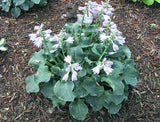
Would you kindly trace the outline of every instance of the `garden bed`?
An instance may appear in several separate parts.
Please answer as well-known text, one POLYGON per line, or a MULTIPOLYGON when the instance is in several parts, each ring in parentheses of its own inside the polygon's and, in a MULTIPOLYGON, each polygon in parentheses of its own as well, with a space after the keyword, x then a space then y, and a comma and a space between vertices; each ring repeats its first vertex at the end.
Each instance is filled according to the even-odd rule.
MULTIPOLYGON (((23 13, 18 19, 13 18, 10 14, 0 11, 0 38, 5 38, 7 42, 6 46, 9 49, 5 52, 0 52, 0 120, 5 121, 39 121, 77 121, 71 117, 68 110, 68 106, 62 107, 63 113, 56 110, 51 114, 47 112, 52 106, 51 101, 43 97, 43 95, 39 93, 35 94, 27 94, 26 89, 25 78, 30 75, 36 72, 33 67, 28 65, 29 60, 34 52, 40 50, 33 45, 32 41, 29 41, 28 33, 32 33, 35 25, 45 24, 45 28, 53 29, 53 33, 58 33, 65 24, 74 20, 68 20, 65 18, 61 18, 61 14, 65 14, 64 6, 71 0, 49 0, 47 7, 41 7, 35 6, 28 12, 23 13)), ((128 100, 123 102, 123 106, 118 114, 114 115, 109 115, 106 109, 103 109, 97 112, 94 112, 90 110, 85 121, 147 121, 160 121, 160 42, 160 12, 159 5, 154 5, 149 7, 143 4, 121 1, 110 1, 111 5, 115 8, 114 15, 112 16, 113 20, 117 25, 119 30, 123 33, 126 38, 126 44, 130 49, 132 53, 132 58, 135 59, 136 68, 139 72, 138 84, 138 88, 133 88, 130 93, 128 100)), ((84 5, 84 1, 80 0, 80 5, 84 5)), ((75 0, 71 1, 75 3, 75 0)))

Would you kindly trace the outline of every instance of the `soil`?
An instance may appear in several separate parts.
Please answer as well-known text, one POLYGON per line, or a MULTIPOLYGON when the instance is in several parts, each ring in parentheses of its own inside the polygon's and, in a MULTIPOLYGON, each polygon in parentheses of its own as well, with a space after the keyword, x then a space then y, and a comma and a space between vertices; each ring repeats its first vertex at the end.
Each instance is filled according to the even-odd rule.
MULTIPOLYGON (((64 24, 72 21, 65 18, 61 18, 62 14, 65 14, 65 5, 70 2, 74 3, 77 0, 49 0, 47 7, 42 7, 34 6, 29 12, 23 12, 19 18, 15 19, 8 13, 0 11, 0 38, 5 38, 7 42, 6 46, 9 49, 5 52, 0 52, 0 121, 26 121, 33 122, 37 121, 42 122, 52 121, 57 122, 77 122, 69 113, 67 105, 60 108, 64 111, 62 113, 55 109, 52 114, 47 112, 52 106, 51 101, 43 97, 43 95, 39 93, 35 94, 27 94, 26 89, 25 78, 35 72, 34 68, 32 66, 28 66, 28 62, 34 52, 38 51, 39 49, 33 45, 32 41, 29 40, 28 34, 34 32, 34 26, 43 23, 46 29, 51 29, 54 33, 58 33, 64 25, 64 24)), ((126 38, 126 45, 129 47, 132 53, 132 57, 135 61, 135 68, 139 71, 138 84, 138 88, 132 88, 128 100, 124 101, 121 109, 118 114, 112 115, 108 114, 106 109, 94 112, 90 109, 86 119, 83 121, 88 122, 123 122, 125 121, 130 122, 134 121, 143 122, 160 121, 160 4, 155 4, 151 6, 147 6, 141 3, 133 3, 126 0, 111 0, 110 3, 115 9, 113 17, 113 21, 117 24, 119 30, 123 33, 126 38), (150 26, 154 24, 156 25, 154 27, 150 26)), ((80 5, 84 5, 84 1, 80 0, 80 5)))

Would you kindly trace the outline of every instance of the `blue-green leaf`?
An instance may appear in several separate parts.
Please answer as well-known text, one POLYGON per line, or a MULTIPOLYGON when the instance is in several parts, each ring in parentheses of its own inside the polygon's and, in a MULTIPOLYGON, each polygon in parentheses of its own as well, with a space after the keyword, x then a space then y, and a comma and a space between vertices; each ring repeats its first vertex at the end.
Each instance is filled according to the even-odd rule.
POLYGON ((99 111, 104 105, 105 103, 104 99, 105 97, 102 93, 102 95, 98 97, 96 96, 89 96, 89 94, 86 98, 86 102, 90 104, 94 112, 95 111, 99 111))
POLYGON ((72 61, 77 62, 81 62, 83 59, 83 51, 81 47, 79 46, 75 47, 70 48, 67 54, 70 55, 71 55, 72 59, 72 61))
POLYGON ((35 82, 39 84, 41 82, 48 82, 49 81, 51 77, 51 73, 48 69, 48 66, 40 66, 38 69, 36 74, 35 75, 35 82))
POLYGON ((131 85, 135 87, 137 86, 137 80, 138 74, 137 70, 133 67, 129 65, 126 65, 125 69, 123 73, 123 76, 126 83, 127 84, 131 85))
POLYGON ((16 8, 12 8, 11 11, 12 16, 17 18, 21 13, 21 9, 18 7, 14 7, 16 8))
POLYGON ((98 30, 96 25, 95 24, 93 25, 89 25, 84 29, 83 30, 83 31, 86 37, 87 36, 94 34, 99 32, 98 31, 98 30))
POLYGON ((24 0, 13 0, 13 4, 14 2, 15 6, 18 6, 24 3, 26 1, 24 0))
POLYGON ((104 87, 103 86, 99 86, 93 78, 85 78, 83 84, 83 86, 91 96, 98 96, 102 95, 104 91, 104 87))
POLYGON ((131 53, 128 47, 124 46, 121 46, 120 49, 125 55, 127 58, 131 58, 131 53))
POLYGON ((110 92, 112 91, 105 91, 105 102, 109 104, 111 103, 115 103, 113 104, 117 105, 121 103, 122 103, 122 101, 126 98, 127 98, 124 94, 122 95, 116 95, 112 93, 110 92))
POLYGON ((102 54, 104 50, 104 46, 101 44, 94 44, 93 49, 92 47, 92 52, 97 55, 100 56, 102 55, 100 54, 102 54))
POLYGON ((48 70, 48 67, 46 66, 42 66, 40 67, 39 67, 36 74, 31 76, 28 76, 26 79, 26 85, 27 83, 26 89, 28 93, 33 92, 38 92, 39 90, 39 83, 44 82, 48 82, 50 80, 51 74, 48 70))
POLYGON ((20 8, 26 11, 28 11, 30 7, 30 5, 29 1, 25 1, 24 3, 20 5, 20 8))
POLYGON ((83 88, 83 85, 81 81, 76 81, 75 84, 74 93, 77 98, 82 98, 88 95, 88 91, 87 93, 86 89, 83 88))
POLYGON ((8 12, 9 12, 11 4, 11 0, 10 2, 7 1, 6 3, 2 3, 2 10, 8 12))
POLYGON ((39 50, 41 51, 34 53, 28 64, 30 65, 31 63, 35 69, 39 69, 37 68, 41 65, 44 65, 45 63, 45 59, 43 55, 44 51, 43 50, 39 50))
POLYGON ((56 66, 52 66, 51 69, 51 70, 54 75, 61 76, 61 69, 60 68, 56 66))
POLYGON ((80 25, 75 23, 67 23, 67 25, 66 23, 64 27, 66 28, 67 33, 77 34, 80 30, 80 25))
POLYGON ((124 61, 125 65, 129 65, 133 67, 134 67, 134 63, 135 64, 133 59, 127 59, 124 61))
POLYGON ((122 82, 122 78, 117 76, 112 76, 108 75, 110 76, 104 77, 100 80, 103 82, 105 82, 109 84, 109 85, 113 90, 113 94, 118 95, 123 95, 124 93, 124 84, 122 82))
POLYGON ((116 105, 112 103, 108 104, 106 102, 104 106, 107 110, 108 108, 108 112, 111 114, 115 114, 118 113, 121 108, 121 104, 117 105, 116 105))
POLYGON ((48 5, 47 4, 47 0, 40 0, 40 1, 39 5, 42 6, 48 5))
POLYGON ((54 93, 53 88, 54 90, 54 86, 56 82, 56 81, 53 80, 53 81, 48 82, 43 84, 41 87, 41 91, 44 96, 51 99, 52 101, 53 107, 55 107, 61 105, 65 105, 66 102, 62 100, 58 99, 58 98, 54 93))
POLYGON ((40 3, 40 0, 31 0, 33 3, 38 4, 40 3))
POLYGON ((54 88, 54 92, 57 97, 61 100, 66 101, 74 101, 75 96, 73 92, 74 87, 74 83, 70 81, 65 82, 59 81, 55 84, 54 88))
POLYGON ((78 43, 80 47, 85 48, 86 48, 92 45, 91 42, 90 37, 81 37, 81 38, 78 43))
POLYGON ((119 61, 115 60, 113 62, 112 68, 114 69, 112 73, 114 74, 118 74, 116 75, 123 73, 123 68, 124 70, 125 65, 119 61))
POLYGON ((25 80, 25 81, 27 85, 26 86, 26 90, 28 93, 35 92, 39 92, 39 87, 37 83, 35 81, 35 77, 33 74, 32 76, 28 76, 25 80))
POLYGON ((75 101, 70 104, 69 107, 70 113, 75 119, 80 120, 84 120, 86 117, 87 112, 88 114, 88 108, 83 101, 83 100, 78 99, 78 100, 75 101))
POLYGON ((41 87, 41 92, 44 96, 48 98, 53 98, 51 97, 55 94, 54 93, 53 89, 56 82, 55 80, 52 80, 49 82, 44 83, 41 87))

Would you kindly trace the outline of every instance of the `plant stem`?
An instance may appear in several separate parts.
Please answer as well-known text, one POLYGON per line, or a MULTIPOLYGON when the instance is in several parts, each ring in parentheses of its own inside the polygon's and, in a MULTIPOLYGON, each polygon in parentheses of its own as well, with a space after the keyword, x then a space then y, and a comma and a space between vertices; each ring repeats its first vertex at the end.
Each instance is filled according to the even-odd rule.
POLYGON ((44 62, 47 64, 47 65, 52 67, 53 65, 53 64, 47 61, 44 62))

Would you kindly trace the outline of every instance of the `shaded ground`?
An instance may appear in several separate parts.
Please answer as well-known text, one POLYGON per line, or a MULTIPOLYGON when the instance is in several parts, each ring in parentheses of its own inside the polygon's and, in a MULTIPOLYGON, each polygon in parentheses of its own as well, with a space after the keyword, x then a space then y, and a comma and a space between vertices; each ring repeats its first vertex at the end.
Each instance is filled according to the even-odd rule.
MULTIPOLYGON (((34 69, 30 66, 28 66, 28 62, 34 52, 38 50, 29 39, 28 36, 29 33, 33 33, 33 29, 35 25, 39 25, 44 22, 45 27, 52 29, 54 34, 60 31, 64 24, 70 22, 65 19, 61 19, 61 15, 65 13, 64 8, 65 4, 72 0, 50 0, 47 6, 42 8, 38 7, 34 7, 31 11, 24 13, 17 19, 12 18, 9 13, 7 13, 0 11, 0 38, 4 38, 8 41, 6 45, 8 48, 7 52, 0 53, 0 121, 28 121, 32 122, 37 121, 53 121, 58 122, 67 121, 71 122, 76 120, 72 118, 69 114, 67 106, 61 108, 65 112, 59 112, 56 110, 51 114, 46 112, 48 108, 52 107, 51 101, 43 97, 40 93, 36 94, 28 94, 25 89, 26 84, 24 83, 25 77, 34 73, 34 69)), ((138 4, 127 2, 124 0, 112 0, 111 3, 115 9, 113 19, 126 38, 126 44, 130 49, 132 53, 132 58, 134 58, 136 63, 136 69, 140 72, 138 81, 138 89, 133 89, 130 93, 129 100, 125 101, 122 108, 118 114, 114 115, 109 115, 105 109, 98 112, 94 112, 90 110, 84 122, 94 122, 123 121, 121 122, 128 121, 160 121, 160 6, 156 5, 149 7, 142 4, 138 4), (155 24, 155 27, 151 27, 151 24, 155 24)), ((79 3, 83 5, 82 0, 79 3)), ((75 0, 71 1, 75 3, 75 0)))

